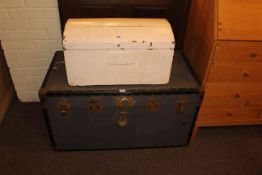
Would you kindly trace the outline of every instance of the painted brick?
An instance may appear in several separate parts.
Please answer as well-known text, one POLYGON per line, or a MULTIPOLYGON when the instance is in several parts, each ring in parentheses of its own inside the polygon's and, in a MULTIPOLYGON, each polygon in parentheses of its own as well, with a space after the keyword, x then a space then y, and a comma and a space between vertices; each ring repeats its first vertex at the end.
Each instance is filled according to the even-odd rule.
POLYGON ((13 8, 24 7, 24 3, 23 0, 1 0, 0 3, 0 8, 13 8))
POLYGON ((16 41, 10 40, 8 41, 4 41, 3 44, 3 49, 5 50, 20 49, 28 49, 33 48, 33 44, 29 41, 16 41))
POLYGON ((59 21, 57 20, 43 20, 37 19, 39 20, 30 20, 29 23, 30 29, 59 29, 60 27, 59 21))
POLYGON ((14 82, 15 86, 17 83, 17 85, 30 84, 32 83, 33 85, 33 87, 40 87, 42 82, 43 82, 43 80, 45 76, 26 76, 22 77, 15 78, 12 80, 15 80, 15 84, 14 82))
POLYGON ((16 91, 26 93, 32 93, 32 91, 36 91, 31 85, 23 84, 14 84, 16 89, 16 91))
POLYGON ((14 81, 15 83, 14 84, 16 88, 16 90, 24 93, 32 93, 33 91, 36 92, 39 90, 43 81, 44 77, 41 77, 35 76, 33 77, 25 77, 18 79, 20 80, 13 79, 16 81, 14 81))
POLYGON ((8 59, 19 59, 20 58, 19 53, 17 50, 4 50, 4 54, 7 58, 8 59))
POLYGON ((12 31, 0 31, 0 40, 10 40, 15 39, 15 33, 12 31))
POLYGON ((55 0, 43 0, 45 1, 41 0, 25 0, 25 6, 28 7, 42 7, 40 8, 49 7, 57 7, 57 1, 55 0))
POLYGON ((18 19, 30 19, 43 18, 44 16, 43 10, 39 8, 23 8, 19 9, 19 8, 17 9, 10 9, 9 12, 10 18, 17 20, 18 19))
POLYGON ((15 66, 19 65, 19 61, 20 55, 19 57, 19 52, 15 50, 4 50, 4 52, 8 66, 9 67, 15 66))
POLYGON ((0 19, 9 19, 9 15, 7 10, 4 9, 0 9, 0 19))
POLYGON ((20 66, 19 62, 20 64, 19 60, 11 59, 7 59, 6 62, 7 60, 7 64, 9 68, 12 68, 10 67, 15 68, 20 66))
POLYGON ((29 29, 29 25, 27 20, 12 20, 13 28, 16 30, 22 30, 29 29))
POLYGON ((11 68, 10 70, 11 76, 14 77, 19 78, 17 77, 33 76, 42 76, 46 74, 48 68, 46 67, 34 67, 30 68, 13 68, 15 69, 11 68))
POLYGON ((46 49, 32 49, 28 50, 22 50, 20 51, 21 59, 28 59, 32 58, 34 59, 41 58, 50 59, 52 56, 50 50, 46 49))
POLYGON ((47 31, 48 33, 48 38, 51 39, 62 40, 61 31, 59 30, 49 30, 47 31))
POLYGON ((44 14, 45 18, 58 19, 59 19, 59 12, 57 8, 45 8, 44 10, 44 14))
POLYGON ((19 90, 17 93, 18 99, 22 102, 38 102, 39 100, 39 96, 38 98, 37 92, 27 93, 21 93, 19 90))
POLYGON ((44 78, 54 53, 58 50, 62 50, 62 41, 60 23, 57 1, 58 0, 0 0, 0 38, 2 41, 4 51, 10 71, 17 93, 19 99, 24 102, 35 101, 39 101, 38 94, 38 90, 40 87, 44 78))
POLYGON ((40 86, 38 87, 34 87, 34 83, 33 85, 30 81, 30 83, 25 84, 27 83, 19 84, 14 84, 16 88, 16 92, 17 91, 25 93, 28 93, 37 92, 38 89, 39 91, 40 86))
POLYGON ((0 20, 0 29, 1 31, 6 30, 4 31, 9 30, 13 30, 13 25, 11 21, 9 20, 0 20))
POLYGON ((21 60, 20 61, 20 68, 24 68, 37 67, 48 67, 50 64, 51 63, 51 59, 23 59, 21 60))
POLYGON ((17 59, 19 60, 15 59, 8 59, 7 63, 12 66, 9 66, 13 69, 18 68, 24 68, 41 67, 48 67, 50 65, 51 61, 51 59, 17 59))
POLYGON ((36 41, 32 41, 32 42, 34 46, 34 48, 46 49, 50 49, 61 50, 62 48, 62 41, 60 40, 34 40, 36 41))
POLYGON ((36 39, 38 40, 39 39, 48 39, 48 36, 46 31, 42 30, 19 30, 15 32, 16 39, 21 40, 29 40, 34 39, 32 40, 36 39))

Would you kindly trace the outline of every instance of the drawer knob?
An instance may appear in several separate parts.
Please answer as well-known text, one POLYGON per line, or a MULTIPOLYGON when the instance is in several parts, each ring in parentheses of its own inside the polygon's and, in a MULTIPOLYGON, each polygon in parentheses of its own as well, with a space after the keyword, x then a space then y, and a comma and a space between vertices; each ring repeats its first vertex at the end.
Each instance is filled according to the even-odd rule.
POLYGON ((100 101, 98 100, 95 99, 91 100, 89 103, 88 101, 87 107, 89 112, 98 112, 102 109, 102 105, 100 101))
POLYGON ((252 53, 251 52, 250 57, 255 58, 257 57, 257 54, 256 53, 252 53))
POLYGON ((236 93, 235 96, 235 98, 240 98, 240 94, 236 93))
POLYGON ((118 120, 118 122, 117 122, 119 127, 125 127, 126 126, 128 122, 128 117, 127 119, 128 113, 126 112, 120 112, 118 120))
POLYGON ((249 74, 246 72, 245 72, 241 75, 245 78, 249 77, 249 74))
POLYGON ((228 112, 227 115, 228 117, 232 117, 234 115, 230 112, 228 112))
POLYGON ((245 101, 244 104, 245 108, 246 107, 250 106, 250 102, 249 101, 245 101))

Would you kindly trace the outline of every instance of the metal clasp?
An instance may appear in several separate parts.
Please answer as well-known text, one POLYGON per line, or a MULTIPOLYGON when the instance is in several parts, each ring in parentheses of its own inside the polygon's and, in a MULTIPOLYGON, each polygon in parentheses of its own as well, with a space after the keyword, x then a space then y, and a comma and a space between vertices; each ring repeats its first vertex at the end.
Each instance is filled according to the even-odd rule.
POLYGON ((90 113, 91 112, 98 112, 102 109, 102 105, 100 101, 95 99, 91 100, 89 103, 88 101, 87 108, 90 113))
POLYGON ((121 109, 125 110, 134 106, 134 101, 132 97, 125 96, 123 97, 118 97, 116 100, 116 106, 121 109))
POLYGON ((185 96, 180 96, 177 101, 176 104, 176 109, 177 113, 183 113, 188 103, 188 98, 185 96))
POLYGON ((128 117, 127 119, 128 113, 126 112, 121 112, 119 113, 118 126, 123 127, 125 127, 126 126, 128 122, 128 117))
POLYGON ((147 102, 146 107, 147 111, 151 112, 155 112, 159 110, 160 104, 160 102, 156 99, 151 99, 147 102))
POLYGON ((65 118, 63 119, 67 119, 68 111, 70 110, 71 106, 69 102, 66 98, 62 98, 59 102, 58 107, 60 111, 60 114, 65 118))

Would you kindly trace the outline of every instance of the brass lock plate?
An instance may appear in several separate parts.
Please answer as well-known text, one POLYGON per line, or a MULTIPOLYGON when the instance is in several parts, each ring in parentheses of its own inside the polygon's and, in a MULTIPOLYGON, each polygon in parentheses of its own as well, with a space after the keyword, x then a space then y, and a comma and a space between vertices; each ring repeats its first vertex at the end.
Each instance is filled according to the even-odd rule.
POLYGON ((176 109, 177 113, 183 113, 188 103, 188 98, 185 96, 180 96, 177 101, 176 104, 176 109))
POLYGON ((96 99, 92 99, 92 100, 88 102, 87 107, 88 111, 91 112, 97 112, 101 111, 102 107, 102 103, 98 100, 96 99))
POLYGON ((71 105, 69 101, 65 98, 63 98, 59 101, 58 106, 58 108, 60 112, 61 116, 62 115, 65 119, 66 117, 67 116, 69 111, 71 107, 71 105))
POLYGON ((128 96, 123 96, 125 97, 117 97, 116 100, 116 104, 117 108, 123 109, 127 109, 132 107, 134 106, 134 102, 133 98, 128 96))
POLYGON ((159 110, 160 106, 160 102, 156 99, 150 99, 146 104, 146 110, 150 112, 155 112, 159 110))

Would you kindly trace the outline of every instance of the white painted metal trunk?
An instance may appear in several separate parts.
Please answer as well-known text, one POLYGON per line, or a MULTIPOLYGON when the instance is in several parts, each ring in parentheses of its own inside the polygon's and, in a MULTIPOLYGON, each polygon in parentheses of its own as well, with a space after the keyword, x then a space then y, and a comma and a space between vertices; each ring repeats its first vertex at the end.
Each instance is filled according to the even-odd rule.
POLYGON ((102 18, 98 19, 72 19, 68 20, 65 28, 63 41, 65 58, 65 62, 68 81, 70 85, 75 86, 104 85, 131 84, 163 84, 168 83, 170 75, 174 52, 175 45, 175 41, 170 24, 164 19, 141 19, 119 18, 102 18))

